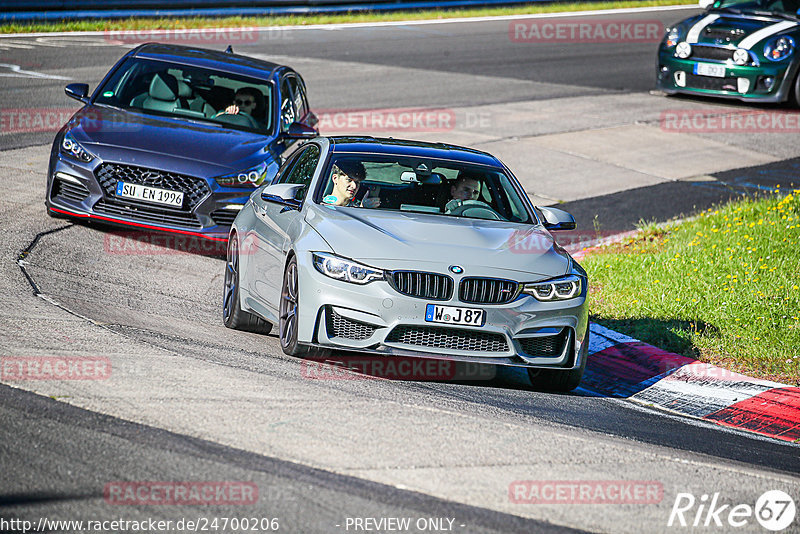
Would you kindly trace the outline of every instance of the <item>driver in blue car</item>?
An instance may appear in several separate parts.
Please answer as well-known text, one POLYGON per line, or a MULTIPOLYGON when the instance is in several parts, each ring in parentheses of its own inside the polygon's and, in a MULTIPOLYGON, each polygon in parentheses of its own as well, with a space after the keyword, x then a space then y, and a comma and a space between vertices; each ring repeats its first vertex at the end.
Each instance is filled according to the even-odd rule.
POLYGON ((235 115, 241 113, 247 114, 256 119, 256 111, 258 106, 260 94, 258 90, 250 87, 243 87, 236 92, 232 104, 215 115, 230 114, 235 115))
POLYGON ((367 188, 361 199, 357 200, 361 183, 367 175, 363 164, 358 161, 342 161, 333 166, 331 177, 333 184, 333 189, 331 193, 323 198, 323 203, 338 206, 374 208, 380 206, 380 198, 376 195, 380 192, 376 189, 374 196, 370 197, 371 191, 367 188))

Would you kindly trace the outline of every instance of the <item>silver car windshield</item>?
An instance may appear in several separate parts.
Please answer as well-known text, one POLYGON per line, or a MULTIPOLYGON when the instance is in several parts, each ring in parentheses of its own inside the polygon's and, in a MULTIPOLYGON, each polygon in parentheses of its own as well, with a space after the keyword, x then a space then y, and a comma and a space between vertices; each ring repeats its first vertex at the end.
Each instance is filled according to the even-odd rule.
POLYGON ((317 201, 322 204, 369 209, 425 213, 443 216, 530 223, 532 218, 521 196, 512 184, 512 179, 499 169, 442 160, 436 160, 406 157, 369 155, 357 156, 337 156, 329 163, 323 188, 317 201))
POLYGON ((274 87, 268 82, 196 67, 142 58, 129 58, 113 74, 101 88, 94 102, 126 109, 135 109, 149 114, 173 116, 217 123, 233 128, 268 133, 272 131, 271 113, 274 87))

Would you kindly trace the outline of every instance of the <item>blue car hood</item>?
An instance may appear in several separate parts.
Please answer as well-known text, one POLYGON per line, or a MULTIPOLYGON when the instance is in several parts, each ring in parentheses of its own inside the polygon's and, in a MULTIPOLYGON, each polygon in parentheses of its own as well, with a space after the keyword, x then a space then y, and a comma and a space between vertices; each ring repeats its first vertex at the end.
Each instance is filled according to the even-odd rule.
POLYGON ((267 147, 274 137, 225 127, 199 121, 159 116, 100 106, 88 105, 74 115, 66 127, 76 140, 103 160, 169 169, 202 177, 211 177, 248 168, 272 157, 267 147))
POLYGON ((493 221, 374 209, 354 208, 339 208, 314 204, 309 206, 307 220, 331 247, 336 254, 358 260, 383 260, 390 259, 407 261, 434 262, 536 273, 544 277, 553 277, 565 274, 569 267, 569 257, 553 240, 552 236, 539 226, 499 221, 493 221))

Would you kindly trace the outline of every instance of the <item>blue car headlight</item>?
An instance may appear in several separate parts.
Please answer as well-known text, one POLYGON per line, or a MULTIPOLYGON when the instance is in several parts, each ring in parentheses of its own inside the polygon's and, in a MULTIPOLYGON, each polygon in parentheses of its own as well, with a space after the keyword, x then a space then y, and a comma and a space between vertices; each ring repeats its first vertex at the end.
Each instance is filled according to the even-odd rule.
POLYGON ((266 178, 267 162, 262 162, 254 167, 238 172, 216 177, 215 181, 220 185, 228 187, 256 187, 262 184, 266 178))
POLYGON ((331 278, 357 284, 363 285, 376 280, 380 280, 384 279, 384 274, 382 270, 375 269, 357 262, 328 253, 312 252, 314 266, 321 273, 331 278))
POLYGON ((89 163, 96 157, 79 144, 70 133, 67 133, 62 140, 60 146, 60 153, 84 163, 89 163))
POLYGON ((790 37, 785 35, 772 38, 765 44, 764 51, 764 56, 771 61, 780 61, 792 55, 795 47, 794 40, 790 37))
POLYGON ((581 276, 571 275, 566 276, 540 282, 524 284, 522 292, 532 296, 538 300, 547 302, 552 301, 567 300, 578 297, 582 294, 583 282, 581 276))

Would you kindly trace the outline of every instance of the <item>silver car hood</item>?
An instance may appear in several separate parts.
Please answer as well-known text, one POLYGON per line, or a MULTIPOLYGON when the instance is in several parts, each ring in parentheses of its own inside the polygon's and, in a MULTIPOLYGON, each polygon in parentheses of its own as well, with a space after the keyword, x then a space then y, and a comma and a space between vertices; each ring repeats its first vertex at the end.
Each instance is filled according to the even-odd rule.
POLYGON ((553 242, 552 236, 541 227, 510 222, 448 217, 440 215, 339 207, 312 204, 308 206, 306 220, 322 237, 338 255, 358 260, 398 260, 419 262, 421 269, 427 263, 440 263, 533 273, 546 277, 561 276, 569 269, 569 255, 553 242))

